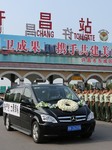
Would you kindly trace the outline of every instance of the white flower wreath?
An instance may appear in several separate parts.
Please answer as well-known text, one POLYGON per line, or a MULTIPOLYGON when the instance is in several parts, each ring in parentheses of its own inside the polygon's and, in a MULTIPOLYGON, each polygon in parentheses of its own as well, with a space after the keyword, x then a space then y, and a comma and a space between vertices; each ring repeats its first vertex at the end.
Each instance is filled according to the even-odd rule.
POLYGON ((63 111, 70 111, 68 112, 76 111, 79 107, 78 103, 72 100, 68 99, 62 99, 57 102, 57 107, 63 111))

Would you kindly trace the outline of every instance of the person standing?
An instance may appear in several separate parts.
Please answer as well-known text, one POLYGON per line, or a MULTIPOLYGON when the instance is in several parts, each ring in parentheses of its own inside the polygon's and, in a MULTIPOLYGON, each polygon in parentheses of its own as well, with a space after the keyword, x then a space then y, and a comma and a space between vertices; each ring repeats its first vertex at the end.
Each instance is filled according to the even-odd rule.
POLYGON ((112 123, 112 88, 110 91, 109 97, 110 95, 110 120, 112 123))
POLYGON ((106 88, 105 91, 104 96, 105 110, 105 117, 107 122, 111 121, 110 120, 110 112, 109 99, 109 92, 106 88))
POLYGON ((103 122, 105 119, 105 113, 104 100, 104 94, 103 96, 104 91, 101 89, 99 93, 99 97, 100 105, 100 118, 103 122))
POLYGON ((88 97, 89 103, 89 107, 92 112, 94 112, 94 102, 93 91, 92 88, 89 92, 88 97))
POLYGON ((100 120, 100 110, 99 103, 100 105, 99 98, 99 90, 97 88, 95 91, 94 97, 95 95, 95 107, 96 119, 99 120, 100 120))
POLYGON ((89 106, 88 97, 88 91, 85 89, 83 94, 85 103, 89 106))
POLYGON ((80 100, 83 100, 83 95, 80 89, 79 89, 77 94, 80 100))

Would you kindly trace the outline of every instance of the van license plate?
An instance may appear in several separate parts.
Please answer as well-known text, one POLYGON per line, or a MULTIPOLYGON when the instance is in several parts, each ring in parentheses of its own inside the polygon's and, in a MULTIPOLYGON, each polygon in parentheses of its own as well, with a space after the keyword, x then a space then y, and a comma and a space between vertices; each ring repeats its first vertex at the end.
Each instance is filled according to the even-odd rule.
POLYGON ((68 131, 76 131, 81 130, 81 125, 75 125, 73 126, 68 126, 67 132, 68 131))

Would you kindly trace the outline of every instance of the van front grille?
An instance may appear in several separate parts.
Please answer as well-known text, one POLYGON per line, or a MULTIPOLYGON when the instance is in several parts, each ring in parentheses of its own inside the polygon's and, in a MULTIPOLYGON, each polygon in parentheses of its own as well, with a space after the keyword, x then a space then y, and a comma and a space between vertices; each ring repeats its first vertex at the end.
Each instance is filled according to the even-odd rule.
POLYGON ((58 119, 59 121, 64 123, 65 122, 79 122, 87 120, 86 119, 86 115, 81 115, 79 116, 70 116, 58 117, 58 119))

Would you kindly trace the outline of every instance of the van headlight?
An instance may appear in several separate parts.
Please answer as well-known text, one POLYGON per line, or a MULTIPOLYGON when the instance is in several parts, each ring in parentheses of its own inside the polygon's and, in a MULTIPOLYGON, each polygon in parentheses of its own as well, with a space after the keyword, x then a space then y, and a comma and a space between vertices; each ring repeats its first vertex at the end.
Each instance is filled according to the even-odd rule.
POLYGON ((49 115, 43 114, 41 116, 43 122, 46 122, 57 123, 57 120, 53 117, 49 115))
POLYGON ((90 112, 87 118, 87 121, 89 121, 93 119, 94 119, 94 113, 92 112, 90 112))

